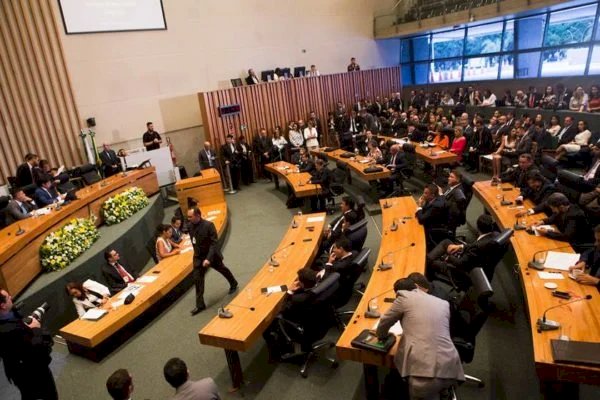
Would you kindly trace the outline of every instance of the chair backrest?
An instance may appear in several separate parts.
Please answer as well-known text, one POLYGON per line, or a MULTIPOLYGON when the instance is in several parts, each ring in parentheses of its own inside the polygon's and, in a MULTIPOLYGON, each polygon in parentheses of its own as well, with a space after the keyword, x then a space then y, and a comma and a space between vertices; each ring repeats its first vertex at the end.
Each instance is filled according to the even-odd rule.
POLYGON ((473 188, 474 180, 471 178, 467 176, 463 175, 461 179, 462 180, 461 187, 467 201, 466 204, 466 208, 468 207, 472 198, 473 194, 473 188))
POLYGON ((366 268, 371 250, 368 248, 363 248, 361 251, 354 254, 352 260, 352 264, 345 272, 344 276, 340 276, 340 285, 333 304, 335 308, 340 308, 347 304, 351 297, 354 291, 354 286, 357 281, 366 268))
POLYGON ((334 295, 339 287, 340 273, 331 273, 323 279, 320 283, 309 290, 313 295, 313 299, 311 303, 312 306, 322 305, 332 300, 334 295))
POLYGON ((353 225, 349 227, 344 231, 344 235, 349 239, 352 245, 352 250, 357 252, 361 251, 365 243, 368 232, 367 225, 368 221, 365 217, 361 220, 353 225))
POLYGON ((514 233, 514 229, 506 229, 499 234, 494 240, 495 246, 494 250, 486 257, 485 263, 481 266, 485 273, 488 280, 491 281, 493 280, 495 269, 498 264, 502 259, 507 251, 510 239, 514 233))
POLYGON ((471 281, 473 293, 478 305, 485 310, 487 308, 488 300, 494 293, 490 283, 482 267, 477 267, 470 270, 469 277, 471 281))
POLYGON ((365 218, 363 218, 363 219, 356 223, 348 227, 345 231, 346 234, 355 232, 366 226, 368 224, 368 220, 365 218))
POLYGON ((368 248, 364 248, 355 256, 354 261, 360 268, 361 271, 363 271, 367 268, 368 264, 368 260, 371 253, 371 250, 368 248))
POLYGON ((507 246, 510 239, 513 235, 515 230, 511 229, 506 229, 497 236, 495 240, 496 243, 501 246, 507 246))

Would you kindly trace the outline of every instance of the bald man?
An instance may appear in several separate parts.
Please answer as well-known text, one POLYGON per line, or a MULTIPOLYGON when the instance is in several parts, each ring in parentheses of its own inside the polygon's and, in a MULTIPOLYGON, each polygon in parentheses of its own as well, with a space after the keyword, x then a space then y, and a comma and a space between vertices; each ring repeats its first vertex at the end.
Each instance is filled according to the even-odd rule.
POLYGON ((204 149, 200 150, 198 158, 199 162, 200 170, 211 168, 217 168, 217 163, 216 154, 213 150, 210 142, 206 141, 204 144, 204 149))
POLYGON ((103 150, 99 154, 105 178, 114 175, 120 171, 120 161, 114 150, 111 149, 109 144, 103 142, 103 150))

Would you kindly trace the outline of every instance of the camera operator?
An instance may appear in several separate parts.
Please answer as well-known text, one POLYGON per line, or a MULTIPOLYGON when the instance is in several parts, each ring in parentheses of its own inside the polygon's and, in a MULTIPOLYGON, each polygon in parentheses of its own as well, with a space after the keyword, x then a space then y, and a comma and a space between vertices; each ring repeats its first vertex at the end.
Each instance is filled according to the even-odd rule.
POLYGON ((58 398, 53 376, 49 368, 51 348, 53 342, 50 335, 42 331, 40 321, 34 317, 28 319, 30 323, 25 323, 18 310, 14 309, 11 295, 6 290, 0 289, 0 356, 3 360, 5 372, 8 380, 18 387, 24 400, 36 399, 53 400, 58 398))

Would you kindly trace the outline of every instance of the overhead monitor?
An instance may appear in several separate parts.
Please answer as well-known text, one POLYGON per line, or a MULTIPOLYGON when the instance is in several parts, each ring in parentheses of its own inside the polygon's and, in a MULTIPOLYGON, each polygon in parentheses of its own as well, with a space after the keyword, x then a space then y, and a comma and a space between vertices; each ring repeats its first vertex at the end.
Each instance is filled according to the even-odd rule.
POLYGON ((128 31, 151 30, 167 30, 162 0, 59 0, 60 9, 66 34, 72 34, 128 31))

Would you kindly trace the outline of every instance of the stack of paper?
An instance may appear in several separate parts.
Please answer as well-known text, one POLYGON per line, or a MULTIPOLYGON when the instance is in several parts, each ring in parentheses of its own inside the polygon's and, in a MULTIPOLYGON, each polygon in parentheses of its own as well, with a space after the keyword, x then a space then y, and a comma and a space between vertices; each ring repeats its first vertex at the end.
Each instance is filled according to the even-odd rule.
MULTIPOLYGON (((391 333, 397 336, 400 335, 402 335, 403 331, 403 329, 400 323, 400 321, 398 321, 390 328, 389 333, 391 333)), ((376 330, 379 324, 379 320, 377 320, 377 321, 373 327, 373 330, 376 330)))
POLYGON ((555 269, 563 271, 568 271, 570 267, 575 265, 579 260, 581 254, 573 253, 566 253, 553 251, 549 251, 546 256, 546 260, 544 264, 545 268, 555 269))
POLYGON ((155 281, 156 281, 157 277, 158 276, 144 275, 136 280, 136 282, 143 283, 151 283, 155 281))
POLYGON ((88 310, 87 310, 85 314, 80 318, 86 320, 91 320, 93 321, 98 320, 108 313, 107 312, 107 311, 102 309, 96 308, 92 308, 88 310))

